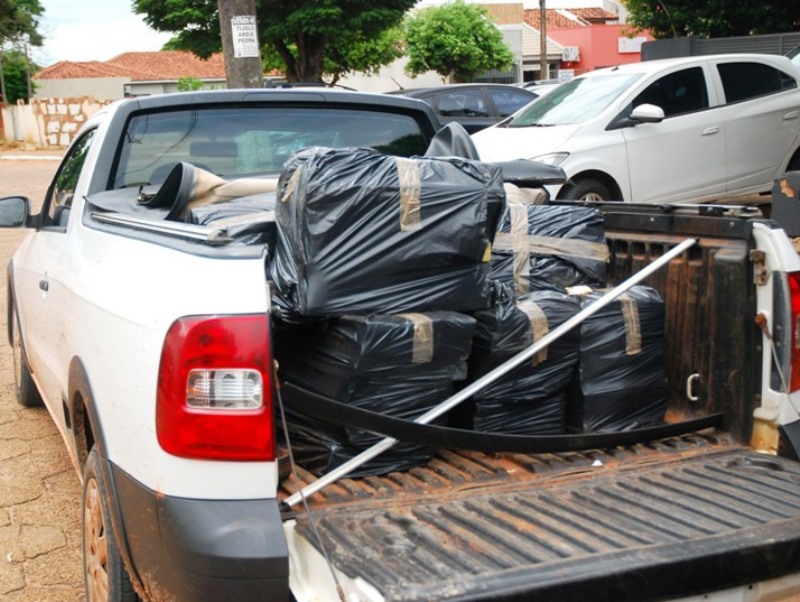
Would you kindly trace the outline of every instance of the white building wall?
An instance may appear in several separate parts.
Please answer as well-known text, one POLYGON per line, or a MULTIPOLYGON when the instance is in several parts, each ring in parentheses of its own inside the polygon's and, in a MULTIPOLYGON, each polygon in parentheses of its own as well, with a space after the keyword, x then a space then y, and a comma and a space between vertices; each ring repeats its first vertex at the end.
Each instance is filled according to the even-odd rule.
POLYGON ((412 78, 405 74, 404 69, 408 62, 408 58, 404 57, 381 69, 377 75, 354 74, 340 79, 337 83, 360 91, 381 93, 395 90, 425 87, 445 84, 443 77, 433 71, 412 78))
POLYGON ((122 77, 118 78, 87 78, 65 79, 53 79, 35 80, 35 89, 33 99, 42 99, 72 97, 90 97, 103 101, 120 99, 124 97, 124 85, 130 82, 130 78, 122 77))

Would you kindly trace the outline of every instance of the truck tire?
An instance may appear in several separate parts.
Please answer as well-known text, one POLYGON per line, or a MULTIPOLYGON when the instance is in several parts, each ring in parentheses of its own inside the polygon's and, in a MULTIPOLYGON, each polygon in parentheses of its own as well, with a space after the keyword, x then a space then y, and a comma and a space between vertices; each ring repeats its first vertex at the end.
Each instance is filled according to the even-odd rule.
POLYGON ((565 186, 563 192, 559 195, 561 199, 570 200, 593 201, 606 201, 613 200, 610 191, 601 181, 591 178, 586 178, 565 186))
POLYGON ((83 550, 86 602, 135 602, 139 601, 125 568, 110 526, 110 517, 107 499, 107 490, 99 464, 97 453, 94 448, 88 455, 84 471, 83 508, 83 550))
POLYGON ((31 408, 43 405, 43 401, 36 386, 31 374, 23 343, 19 326, 19 322, 15 305, 12 305, 10 315, 12 322, 12 345, 15 381, 15 393, 17 400, 22 406, 31 408))

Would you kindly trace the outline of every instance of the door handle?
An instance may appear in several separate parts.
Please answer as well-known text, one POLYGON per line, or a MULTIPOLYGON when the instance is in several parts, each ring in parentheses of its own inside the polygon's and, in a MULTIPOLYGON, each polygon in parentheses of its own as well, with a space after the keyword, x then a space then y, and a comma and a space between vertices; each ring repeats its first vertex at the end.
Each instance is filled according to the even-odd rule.
POLYGON ((49 282, 45 279, 43 279, 39 281, 39 288, 44 291, 48 291, 49 287, 49 282))
POLYGON ((702 132, 702 136, 708 136, 716 134, 720 131, 718 126, 712 126, 707 128, 702 132))
POLYGON ((783 116, 783 120, 786 121, 797 119, 800 114, 800 112, 796 111, 791 111, 783 116))

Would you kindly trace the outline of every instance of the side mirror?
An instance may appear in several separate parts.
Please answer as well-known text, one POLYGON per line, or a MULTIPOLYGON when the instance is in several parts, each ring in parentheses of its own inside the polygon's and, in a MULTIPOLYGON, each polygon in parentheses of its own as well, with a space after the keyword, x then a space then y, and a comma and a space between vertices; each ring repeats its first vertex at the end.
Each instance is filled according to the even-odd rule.
POLYGON ((659 123, 665 118, 665 114, 662 108, 658 106, 650 104, 641 104, 634 108, 629 117, 634 124, 639 123, 659 123))
POLYGON ((13 228, 25 226, 29 215, 29 198, 20 196, 13 196, 0 199, 0 227, 5 228, 13 228))

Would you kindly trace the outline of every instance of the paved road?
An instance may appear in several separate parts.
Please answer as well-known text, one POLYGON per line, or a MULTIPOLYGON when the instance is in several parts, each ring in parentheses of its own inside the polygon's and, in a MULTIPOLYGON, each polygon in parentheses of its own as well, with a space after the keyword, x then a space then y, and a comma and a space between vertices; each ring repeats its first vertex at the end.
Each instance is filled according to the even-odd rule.
MULTIPOLYGON (((17 404, 14 396, 12 352, 7 343, 6 328, 5 267, 10 256, 25 234, 25 230, 0 230, 0 265, 3 287, 0 293, 0 448, 0 599, 4 602, 75 602, 83 600, 81 541, 81 486, 58 433, 45 409, 25 409, 17 404)), ((0 197, 23 193, 35 203, 40 202, 57 164, 58 154, 41 152, 29 153, 0 151, 0 197), (35 155, 35 159, 10 160, 8 156, 35 155)))

